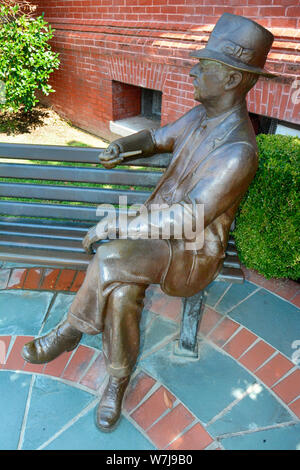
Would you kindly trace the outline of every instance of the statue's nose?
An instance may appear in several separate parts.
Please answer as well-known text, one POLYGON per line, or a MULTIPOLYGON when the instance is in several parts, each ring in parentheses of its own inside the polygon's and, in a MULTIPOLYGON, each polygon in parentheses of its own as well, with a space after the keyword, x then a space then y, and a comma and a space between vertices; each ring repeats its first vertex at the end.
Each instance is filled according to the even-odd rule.
POLYGON ((196 78, 198 74, 197 75, 198 68, 197 70, 197 65, 195 65, 191 70, 189 73, 190 76, 196 78))

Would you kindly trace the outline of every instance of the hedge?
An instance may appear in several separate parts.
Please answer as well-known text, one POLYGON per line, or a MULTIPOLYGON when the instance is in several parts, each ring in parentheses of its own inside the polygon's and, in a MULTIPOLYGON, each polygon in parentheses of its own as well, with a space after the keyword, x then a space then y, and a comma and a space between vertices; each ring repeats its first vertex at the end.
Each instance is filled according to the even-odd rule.
POLYGON ((300 201, 299 192, 300 146, 300 139, 296 137, 279 135, 262 135, 257 135, 257 141, 259 153, 259 167, 255 177, 242 201, 237 215, 234 235, 240 259, 245 266, 256 270, 267 278, 288 278, 296 280, 300 278, 300 201))
POLYGON ((53 31, 50 25, 44 20, 43 15, 35 18, 22 12, 19 4, 12 1, 7 1, 3 4, 0 4, 0 79, 1 83, 0 104, 0 111, 16 112, 22 108, 26 112, 32 109, 39 100, 36 96, 36 91, 40 90, 47 95, 54 91, 48 81, 52 72, 59 67, 59 61, 58 54, 52 51, 49 42, 53 35, 53 31))

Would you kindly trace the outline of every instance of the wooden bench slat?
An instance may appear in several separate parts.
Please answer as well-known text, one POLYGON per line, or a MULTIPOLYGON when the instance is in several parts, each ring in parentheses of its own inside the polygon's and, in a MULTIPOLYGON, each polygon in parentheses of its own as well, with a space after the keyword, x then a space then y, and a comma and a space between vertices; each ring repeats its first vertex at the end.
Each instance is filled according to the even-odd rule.
POLYGON ((50 250, 57 251, 69 251, 81 253, 84 253, 84 250, 82 246, 81 241, 77 240, 66 239, 62 239, 60 244, 58 239, 54 239, 51 237, 46 237, 42 238, 36 237, 37 238, 27 236, 22 234, 14 235, 16 234, 11 234, 8 240, 0 240, 0 247, 16 247, 33 248, 50 250))
POLYGON ((243 283, 244 281, 244 275, 242 269, 224 267, 224 265, 221 271, 215 281, 219 281, 233 283, 243 283))
POLYGON ((238 256, 238 254, 237 250, 234 245, 230 245, 228 244, 226 249, 226 253, 231 256, 238 256))
POLYGON ((60 266, 77 269, 86 269, 92 256, 76 252, 63 252, 42 250, 25 247, 6 247, 4 251, 1 247, 0 252, 0 259, 4 261, 10 262, 31 263, 29 264, 41 265, 60 266))
POLYGON ((32 184, 14 183, 0 183, 0 195, 6 197, 23 198, 62 201, 67 201, 100 204, 119 204, 119 196, 127 196, 127 204, 143 203, 150 196, 150 192, 141 191, 119 190, 104 189, 100 188, 81 187, 79 188, 74 186, 70 187, 32 184))
MULTIPOLYGON (((0 158, 20 159, 29 160, 52 161, 59 161, 79 163, 94 163, 99 164, 99 154, 105 150, 104 148, 86 148, 76 147, 58 146, 23 144, 14 144, 0 143, 0 158)), ((140 166, 151 167, 166 168, 171 160, 172 154, 158 154, 154 156, 146 158, 137 158, 133 157, 125 160, 120 164, 122 165, 140 166)))
POLYGON ((0 215, 13 216, 33 217, 53 219, 65 219, 77 221, 88 221, 93 223, 99 219, 96 215, 96 207, 76 206, 53 204, 31 203, 7 201, 0 201, 0 215))
POLYGON ((0 227, 0 243, 6 243, 5 236, 8 243, 10 242, 14 243, 14 241, 20 239, 25 242, 30 244, 34 240, 40 241, 41 240, 53 240, 53 244, 61 244, 70 242, 79 244, 81 247, 82 238, 84 238, 79 235, 75 236, 70 235, 66 235, 59 232, 46 233, 30 232, 22 232, 18 231, 18 228, 14 230, 8 231, 3 230, 2 231, 0 227))
POLYGON ((108 170, 100 168, 67 167, 63 166, 44 165, 0 163, 0 177, 7 178, 49 180, 76 182, 120 185, 154 187, 158 182, 163 173, 157 172, 134 170, 108 170))
POLYGON ((236 256, 229 255, 227 254, 226 258, 225 258, 223 266, 225 267, 234 268, 239 268, 241 267, 240 262, 238 257, 236 256))
POLYGON ((80 238, 82 239, 88 229, 92 225, 89 223, 85 225, 82 224, 78 225, 73 222, 68 225, 66 220, 62 223, 48 221, 46 224, 45 221, 38 219, 24 219, 21 222, 20 219, 14 218, 13 223, 11 218, 0 220, 0 231, 10 233, 16 231, 19 233, 29 233, 41 235, 46 234, 53 236, 58 233, 63 237, 80 238))

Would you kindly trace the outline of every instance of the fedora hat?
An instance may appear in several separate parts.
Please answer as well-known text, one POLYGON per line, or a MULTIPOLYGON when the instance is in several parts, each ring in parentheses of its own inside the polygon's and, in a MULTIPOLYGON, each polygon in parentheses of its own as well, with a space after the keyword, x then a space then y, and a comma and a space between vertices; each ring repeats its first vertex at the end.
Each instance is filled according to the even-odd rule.
POLYGON ((190 55, 199 59, 208 59, 216 61, 242 71, 250 72, 268 77, 275 77, 276 75, 264 69, 267 56, 274 39, 272 33, 257 23, 245 17, 228 13, 224 13, 220 18, 212 31, 205 48, 192 52, 190 55))

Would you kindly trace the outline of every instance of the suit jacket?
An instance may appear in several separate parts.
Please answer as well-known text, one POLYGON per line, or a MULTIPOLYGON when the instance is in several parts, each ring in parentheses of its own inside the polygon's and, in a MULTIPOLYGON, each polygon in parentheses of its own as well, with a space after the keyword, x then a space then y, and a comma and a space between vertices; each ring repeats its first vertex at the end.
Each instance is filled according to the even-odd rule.
POLYGON ((146 202, 147 207, 151 204, 175 203, 204 204, 204 246, 200 249, 186 250, 186 240, 168 239, 170 254, 169 264, 162 281, 161 287, 168 295, 183 296, 191 296, 203 289, 217 276, 222 266, 227 245, 230 227, 240 202, 255 174, 258 160, 255 135, 245 103, 213 119, 207 119, 203 105, 197 106, 175 122, 151 133, 158 153, 173 152, 173 159, 153 192, 146 202))

